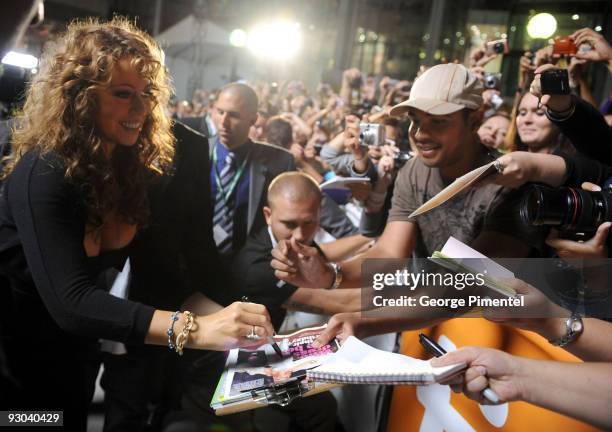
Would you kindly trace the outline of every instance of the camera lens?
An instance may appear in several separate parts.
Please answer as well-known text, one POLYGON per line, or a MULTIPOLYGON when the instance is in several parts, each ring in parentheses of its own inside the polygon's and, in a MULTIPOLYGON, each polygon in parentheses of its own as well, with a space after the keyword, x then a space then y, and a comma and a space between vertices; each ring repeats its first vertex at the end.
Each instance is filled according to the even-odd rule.
POLYGON ((524 196, 523 203, 520 210, 522 219, 529 225, 547 225, 558 226, 562 224, 567 208, 572 204, 566 202, 567 197, 559 190, 545 188, 538 186, 532 186, 524 196))
POLYGON ((524 197, 520 212, 524 222, 531 225, 544 225, 558 227, 562 230, 576 232, 593 232, 600 224, 609 219, 609 209, 612 202, 609 197, 609 193, 605 195, 601 192, 591 192, 579 189, 569 188, 563 188, 555 189, 536 185, 531 187, 524 197))
POLYGON ((360 140, 362 144, 368 146, 372 145, 376 145, 376 132, 369 130, 360 134, 360 140))

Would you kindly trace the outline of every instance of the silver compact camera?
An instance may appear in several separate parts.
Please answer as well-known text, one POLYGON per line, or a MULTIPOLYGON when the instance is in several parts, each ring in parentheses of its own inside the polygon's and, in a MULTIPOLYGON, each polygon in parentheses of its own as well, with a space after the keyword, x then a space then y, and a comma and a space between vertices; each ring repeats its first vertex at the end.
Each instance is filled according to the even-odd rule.
POLYGON ((365 146, 381 146, 385 144, 385 130, 384 125, 379 124, 375 123, 360 123, 359 128, 360 128, 360 132, 359 136, 360 140, 360 145, 365 146))

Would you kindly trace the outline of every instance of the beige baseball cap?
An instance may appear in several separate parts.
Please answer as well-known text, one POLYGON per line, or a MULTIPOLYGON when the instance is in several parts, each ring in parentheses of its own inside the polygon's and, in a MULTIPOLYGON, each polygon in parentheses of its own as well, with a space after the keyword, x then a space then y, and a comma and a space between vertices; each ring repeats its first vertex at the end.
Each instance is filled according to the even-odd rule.
POLYGON ((411 89, 409 99, 391 108, 390 116, 398 116, 402 114, 410 107, 435 115, 444 115, 453 113, 465 108, 479 109, 483 102, 482 95, 483 87, 479 79, 464 66, 459 64, 439 64, 425 71, 414 83, 411 89))

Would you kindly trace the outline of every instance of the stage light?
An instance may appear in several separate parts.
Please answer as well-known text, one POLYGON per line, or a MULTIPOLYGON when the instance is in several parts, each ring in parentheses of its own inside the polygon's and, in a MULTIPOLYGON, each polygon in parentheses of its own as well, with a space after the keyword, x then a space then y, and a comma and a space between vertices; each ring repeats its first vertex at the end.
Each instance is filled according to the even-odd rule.
POLYGON ((231 45, 237 47, 242 47, 246 46, 248 38, 247 33, 242 29, 235 29, 230 33, 229 40, 231 45))
POLYGON ((555 32, 557 28, 557 20, 551 14, 547 13, 539 13, 530 18, 527 25, 527 32, 529 36, 533 39, 546 39, 552 36, 555 32))
POLYGON ((9 51, 2 59, 2 63, 27 69, 35 69, 38 65, 38 59, 33 56, 28 54, 20 53, 13 51, 9 51))
POLYGON ((270 23, 257 26, 249 33, 248 42, 248 47, 255 55, 266 58, 281 60, 287 60, 295 56, 300 49, 301 41, 299 26, 295 23, 280 21, 270 23))

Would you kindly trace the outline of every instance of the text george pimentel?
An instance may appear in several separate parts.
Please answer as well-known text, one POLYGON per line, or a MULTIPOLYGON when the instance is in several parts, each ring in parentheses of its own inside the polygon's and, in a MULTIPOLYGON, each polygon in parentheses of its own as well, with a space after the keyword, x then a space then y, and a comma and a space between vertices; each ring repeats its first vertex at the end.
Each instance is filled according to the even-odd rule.
MULTIPOLYGON (((409 272, 406 268, 392 273, 377 273, 373 274, 372 288, 377 291, 383 290, 385 286, 405 286, 412 291, 419 287, 433 286, 438 287, 453 287, 458 290, 462 290, 467 287, 481 287, 485 285, 486 271, 482 273, 428 273, 423 270, 417 273, 409 272)), ((372 300, 374 307, 411 307, 418 306, 445 307, 453 309, 467 306, 478 307, 524 307, 524 296, 519 296, 515 298, 492 298, 474 295, 457 298, 435 298, 425 295, 414 297, 404 295, 393 298, 386 298, 381 295, 375 295, 372 300)))

